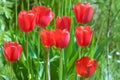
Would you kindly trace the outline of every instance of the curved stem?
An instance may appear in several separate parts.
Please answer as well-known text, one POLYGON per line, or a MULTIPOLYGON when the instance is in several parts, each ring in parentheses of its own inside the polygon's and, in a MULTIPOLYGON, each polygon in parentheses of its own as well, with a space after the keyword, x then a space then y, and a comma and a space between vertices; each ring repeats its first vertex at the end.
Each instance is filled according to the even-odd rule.
POLYGON ((50 49, 46 48, 46 80, 51 80, 50 75, 50 63, 49 59, 50 53, 49 55, 49 50, 50 49))
POLYGON ((62 48, 60 51, 60 60, 59 73, 59 80, 62 80, 63 73, 63 69, 62 56, 62 48))

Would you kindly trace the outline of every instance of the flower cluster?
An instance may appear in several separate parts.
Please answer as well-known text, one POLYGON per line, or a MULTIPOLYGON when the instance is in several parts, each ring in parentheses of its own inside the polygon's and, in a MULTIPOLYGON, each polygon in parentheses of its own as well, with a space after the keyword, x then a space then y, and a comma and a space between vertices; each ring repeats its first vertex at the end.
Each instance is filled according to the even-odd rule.
POLYGON ((71 20, 69 17, 65 16, 61 17, 63 18, 57 17, 56 22, 56 29, 54 30, 42 30, 40 33, 40 37, 42 42, 45 47, 57 46, 55 47, 60 48, 65 48, 67 45, 69 41, 70 37, 69 33, 71 20))
MULTIPOLYGON (((44 47, 49 47, 56 46, 56 47, 61 49, 66 47, 68 45, 70 38, 70 32, 71 18, 67 16, 57 17, 55 22, 56 28, 53 30, 46 30, 45 27, 47 27, 53 19, 55 15, 52 11, 51 8, 49 8, 45 6, 35 6, 30 10, 28 11, 24 10, 20 11, 18 15, 18 24, 20 28, 23 32, 29 32, 33 30, 35 26, 37 26, 41 28, 41 30, 39 33, 40 38, 42 43, 44 47)), ((83 25, 89 23, 92 18, 93 13, 94 11, 92 6, 88 3, 81 3, 79 2, 74 5, 73 4, 73 9, 75 16, 77 22, 81 24, 81 26, 80 26, 76 26, 75 31, 75 35, 77 44, 82 47, 85 47, 89 45, 92 39, 93 31, 90 27, 91 26, 82 26, 83 25)), ((97 63, 96 60, 91 60, 88 56, 84 56, 77 60, 76 61, 76 70, 77 74, 84 78, 87 78, 91 76, 95 71, 97 67, 97 63)), ((4 54, 7 61, 12 62, 13 62, 17 61, 20 56, 22 52, 22 46, 17 43, 19 42, 5 42, 4 45, 4 54)))
MULTIPOLYGON (((83 25, 89 23, 92 18, 93 13, 94 11, 92 6, 88 3, 81 3, 80 2, 76 3, 74 6, 73 4, 73 9, 75 16, 77 22, 83 25)), ((97 62, 94 60, 89 60, 91 59, 87 56, 84 56, 82 57, 78 60, 76 60, 76 71, 78 75, 84 78, 87 78, 91 76, 95 71, 97 66, 97 62)), ((93 33, 93 30, 89 27, 91 26, 78 26, 75 28, 76 32, 75 32, 77 44, 82 47, 85 47, 89 45, 91 41, 93 33)))

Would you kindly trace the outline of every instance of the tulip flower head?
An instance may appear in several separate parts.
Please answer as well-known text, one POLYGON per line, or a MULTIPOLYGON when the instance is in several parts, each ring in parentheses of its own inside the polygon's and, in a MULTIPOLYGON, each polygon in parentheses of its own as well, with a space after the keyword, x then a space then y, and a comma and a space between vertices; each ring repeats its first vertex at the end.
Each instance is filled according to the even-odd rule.
POLYGON ((68 45, 70 37, 69 32, 67 30, 63 30, 57 29, 55 30, 53 36, 54 34, 54 45, 58 48, 64 48, 68 45))
POLYGON ((40 38, 42 42, 42 44, 46 47, 50 47, 54 45, 53 34, 53 30, 42 30, 40 33, 40 38))
POLYGON ((22 46, 17 43, 19 42, 14 41, 16 42, 4 42, 4 46, 3 51, 4 49, 4 55, 7 61, 12 62, 13 62, 17 61, 20 56, 22 52, 22 46))
POLYGON ((19 12, 21 13, 18 14, 18 24, 20 28, 23 32, 29 32, 33 30, 35 25, 36 15, 33 11, 29 10, 31 11, 27 11, 23 10, 19 12))
POLYGON ((93 33, 93 30, 89 27, 91 26, 84 26, 86 27, 81 26, 80 27, 76 27, 76 32, 75 32, 77 44, 82 47, 85 47, 89 45, 91 41, 93 33))
POLYGON ((36 26, 37 25, 43 28, 47 26, 52 20, 54 18, 54 14, 51 9, 52 8, 48 8, 44 6, 35 6, 31 9, 37 14, 36 22, 36 26))
POLYGON ((56 29, 61 29, 62 30, 67 29, 65 30, 70 31, 70 28, 71 20, 68 16, 65 16, 61 17, 57 17, 56 20, 56 29))
POLYGON ((83 56, 83 57, 76 61, 76 71, 78 75, 84 78, 87 78, 93 75, 97 67, 97 63, 96 60, 92 60, 88 57, 87 56, 83 56))
POLYGON ((89 22, 92 18, 93 14, 93 10, 94 11, 92 6, 88 3, 81 3, 80 2, 76 3, 74 6, 73 4, 73 8, 76 19, 78 23, 85 24, 89 22))

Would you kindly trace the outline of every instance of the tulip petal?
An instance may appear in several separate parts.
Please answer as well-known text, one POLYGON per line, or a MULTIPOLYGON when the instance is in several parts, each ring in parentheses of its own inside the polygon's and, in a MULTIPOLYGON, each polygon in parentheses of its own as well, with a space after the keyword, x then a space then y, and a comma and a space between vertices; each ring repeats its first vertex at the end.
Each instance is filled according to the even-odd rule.
POLYGON ((35 6, 31 9, 35 12, 36 12, 37 15, 36 20, 36 24, 41 27, 44 28, 51 22, 54 16, 54 14, 51 9, 52 8, 48 8, 44 6, 39 6, 35 7, 35 6))
POLYGON ((70 31, 70 28, 71 20, 68 16, 65 16, 61 17, 57 17, 56 20, 56 29, 59 29, 64 30, 64 29, 68 31, 70 31))
POLYGON ((47 30, 42 30, 40 33, 40 38, 42 42, 42 44, 46 47, 50 47, 54 45, 53 35, 53 31, 47 30))
POLYGON ((13 62, 17 60, 17 55, 16 57, 17 52, 17 48, 14 46, 12 46, 5 49, 5 56, 7 60, 13 62))

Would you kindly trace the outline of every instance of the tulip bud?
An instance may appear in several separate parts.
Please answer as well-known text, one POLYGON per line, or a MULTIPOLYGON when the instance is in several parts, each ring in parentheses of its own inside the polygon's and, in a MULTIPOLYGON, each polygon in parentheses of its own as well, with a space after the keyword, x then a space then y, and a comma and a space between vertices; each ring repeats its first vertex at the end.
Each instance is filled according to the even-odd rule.
POLYGON ((64 48, 68 45, 70 36, 68 31, 64 30, 57 29, 55 30, 53 36, 54 34, 54 42, 56 47, 59 48, 64 48))
POLYGON ((89 27, 91 26, 84 26, 86 27, 81 26, 80 27, 76 27, 76 32, 75 32, 77 44, 80 46, 85 47, 89 45, 91 41, 93 33, 93 30, 89 27))
POLYGON ((73 8, 76 19, 78 23, 85 24, 89 22, 92 18, 93 14, 93 10, 94 11, 92 6, 88 3, 81 3, 80 2, 76 3, 74 6, 73 4, 73 8))
POLYGON ((27 11, 23 10, 19 12, 21 13, 18 14, 18 24, 20 28, 23 32, 29 32, 33 30, 35 25, 36 15, 33 11, 29 10, 31 11, 27 11))

